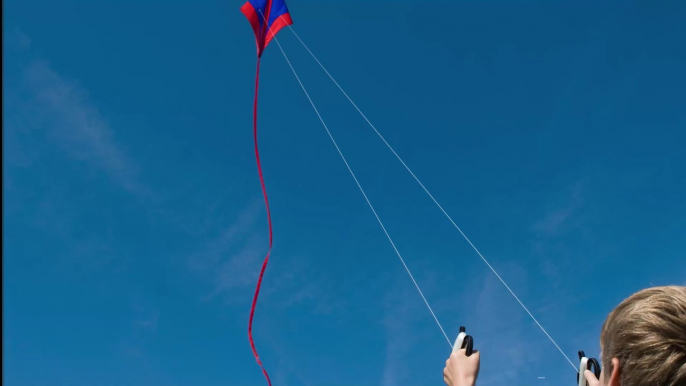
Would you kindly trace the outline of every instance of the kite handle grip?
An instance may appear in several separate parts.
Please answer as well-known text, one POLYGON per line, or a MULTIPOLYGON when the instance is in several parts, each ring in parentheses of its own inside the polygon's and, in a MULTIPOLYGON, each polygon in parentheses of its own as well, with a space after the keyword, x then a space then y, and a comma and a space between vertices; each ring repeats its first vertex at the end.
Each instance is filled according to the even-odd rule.
POLYGON ((453 347, 453 353, 462 349, 465 349, 467 356, 471 356, 473 352, 473 337, 466 334, 466 330, 464 326, 461 326, 459 332, 458 336, 453 347))
POLYGON ((596 378, 600 378, 601 369, 598 360, 594 358, 587 358, 583 350, 578 352, 580 362, 579 371, 577 374, 577 382, 578 386, 588 386, 588 382, 586 380, 584 376, 585 371, 588 370, 592 371, 596 378))

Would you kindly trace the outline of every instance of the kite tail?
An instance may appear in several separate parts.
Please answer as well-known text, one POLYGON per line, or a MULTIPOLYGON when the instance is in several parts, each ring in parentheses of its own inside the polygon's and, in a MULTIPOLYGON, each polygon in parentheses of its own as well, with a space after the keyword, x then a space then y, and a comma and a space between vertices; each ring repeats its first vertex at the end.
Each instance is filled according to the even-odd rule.
POLYGON ((271 382, 269 376, 260 359, 255 346, 252 334, 252 329, 253 319, 262 282, 263 277, 268 263, 272 247, 272 224, 268 198, 264 181, 259 154, 258 146, 257 127, 258 88, 259 84, 260 57, 258 55, 255 85, 255 93, 253 115, 253 125, 255 153, 258 171, 266 206, 269 231, 269 249, 263 262, 257 283, 251 308, 248 329, 248 336, 254 356, 270 386, 271 382))

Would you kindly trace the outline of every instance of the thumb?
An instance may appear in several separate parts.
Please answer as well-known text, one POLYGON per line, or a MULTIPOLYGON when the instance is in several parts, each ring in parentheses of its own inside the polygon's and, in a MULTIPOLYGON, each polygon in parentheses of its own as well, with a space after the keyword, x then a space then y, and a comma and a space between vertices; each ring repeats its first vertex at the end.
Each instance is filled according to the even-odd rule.
POLYGON ((584 373, 584 377, 585 377, 587 381, 589 386, 599 386, 599 382, 597 378, 595 377, 594 373, 589 370, 586 370, 584 373))
POLYGON ((474 361, 480 361, 480 351, 476 350, 475 349, 472 353, 473 354, 469 357, 474 361))

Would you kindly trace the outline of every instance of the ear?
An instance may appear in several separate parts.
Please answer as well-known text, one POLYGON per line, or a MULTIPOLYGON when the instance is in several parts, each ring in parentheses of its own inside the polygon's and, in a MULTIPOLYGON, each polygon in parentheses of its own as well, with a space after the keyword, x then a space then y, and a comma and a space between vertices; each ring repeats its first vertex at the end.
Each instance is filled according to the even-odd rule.
POLYGON ((613 358, 611 359, 612 365, 612 372, 609 376, 608 382, 607 386, 621 386, 620 382, 621 370, 620 363, 618 359, 617 358, 613 358))

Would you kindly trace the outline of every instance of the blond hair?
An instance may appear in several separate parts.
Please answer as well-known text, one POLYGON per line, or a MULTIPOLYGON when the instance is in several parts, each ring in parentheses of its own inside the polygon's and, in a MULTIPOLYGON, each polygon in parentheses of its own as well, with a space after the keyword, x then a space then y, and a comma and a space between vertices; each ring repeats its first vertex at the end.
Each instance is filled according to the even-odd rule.
POLYGON ((602 328, 601 334, 602 360, 605 376, 609 377, 613 369, 612 358, 618 358, 620 365, 620 386, 686 386, 686 286, 666 286, 649 288, 636 293, 626 299, 609 314, 602 328))

